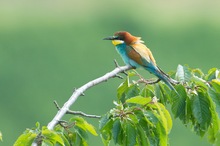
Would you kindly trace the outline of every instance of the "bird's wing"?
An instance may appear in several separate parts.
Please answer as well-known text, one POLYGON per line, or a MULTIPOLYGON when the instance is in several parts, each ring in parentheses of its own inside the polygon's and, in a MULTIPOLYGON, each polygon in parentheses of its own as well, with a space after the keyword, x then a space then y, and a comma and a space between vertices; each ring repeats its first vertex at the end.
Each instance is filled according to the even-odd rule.
POLYGON ((141 65, 145 65, 145 62, 152 63, 156 66, 156 62, 151 52, 144 44, 140 43, 134 43, 136 44, 132 44, 131 47, 132 49, 129 50, 128 55, 129 57, 141 65))

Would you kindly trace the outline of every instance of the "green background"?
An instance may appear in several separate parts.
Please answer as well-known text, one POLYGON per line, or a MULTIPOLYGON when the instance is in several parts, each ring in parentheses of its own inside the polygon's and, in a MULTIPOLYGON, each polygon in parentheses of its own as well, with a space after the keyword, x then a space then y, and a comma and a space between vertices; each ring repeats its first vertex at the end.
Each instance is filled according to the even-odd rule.
MULTIPOLYGON (((3 140, 0 145, 8 146, 12 145, 20 134, 27 128, 34 127, 37 120, 43 125, 47 125, 49 121, 53 118, 57 111, 52 100, 56 100, 61 106, 70 96, 75 87, 79 87, 87 82, 100 76, 113 69, 114 67, 113 59, 117 59, 122 66, 123 64, 120 57, 116 52, 111 42, 102 40, 102 38, 112 35, 115 31, 124 30, 131 32, 134 36, 141 36, 147 46, 151 49, 158 64, 165 72, 175 70, 178 64, 187 64, 193 68, 199 68, 206 72, 213 67, 219 67, 220 41, 220 2, 212 1, 194 0, 179 1, 169 0, 165 1, 161 0, 157 1, 149 0, 131 1, 121 0, 101 1, 95 0, 91 1, 87 0, 75 1, 65 0, 61 1, 55 0, 26 1, 23 0, 19 1, 0 1, 0 130, 3 135, 3 140)), ((122 80, 114 78, 87 91, 85 96, 78 99, 71 108, 73 110, 79 110, 91 114, 96 114, 101 115, 106 113, 109 109, 113 107, 113 102, 116 98, 116 90, 122 80)), ((194 145, 206 146, 210 145, 205 138, 202 139, 191 132, 190 127, 185 128, 178 119, 175 119, 173 128, 170 135, 170 142, 171 146, 196 146, 194 145)), ((91 146, 102 146, 101 138, 90 135, 89 142, 91 146)), ((88 119, 88 122, 98 125, 98 120, 94 119, 88 119)), ((140 73, 146 77, 149 77, 149 73, 139 69, 140 73)), ((66 116, 65 119, 69 118, 71 116, 66 116)))

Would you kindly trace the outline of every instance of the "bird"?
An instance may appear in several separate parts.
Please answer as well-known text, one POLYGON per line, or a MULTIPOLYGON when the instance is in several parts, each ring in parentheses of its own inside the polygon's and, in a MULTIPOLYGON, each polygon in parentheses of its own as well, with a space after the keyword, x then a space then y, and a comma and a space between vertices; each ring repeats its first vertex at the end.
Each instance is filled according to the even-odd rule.
POLYGON ((176 91, 173 85, 171 85, 176 83, 176 81, 175 80, 171 78, 163 71, 158 67, 152 53, 150 49, 145 45, 143 40, 141 40, 141 37, 137 37, 130 34, 129 32, 125 31, 116 31, 113 36, 110 36, 103 39, 104 40, 111 40, 117 51, 119 53, 126 65, 129 65, 133 67, 133 68, 137 68, 141 67, 153 74, 161 80, 172 90, 176 91))

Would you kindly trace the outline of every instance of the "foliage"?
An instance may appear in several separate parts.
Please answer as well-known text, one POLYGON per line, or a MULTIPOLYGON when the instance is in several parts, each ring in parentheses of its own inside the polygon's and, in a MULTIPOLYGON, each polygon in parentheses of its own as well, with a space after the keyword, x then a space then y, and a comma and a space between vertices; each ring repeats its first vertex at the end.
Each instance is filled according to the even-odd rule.
POLYGON ((118 99, 115 103, 116 107, 106 114, 101 120, 99 129, 100 130, 104 145, 108 145, 112 138, 115 144, 124 145, 141 145, 165 146, 169 145, 168 139, 168 135, 172 127, 172 120, 168 111, 164 106, 170 103, 172 112, 175 118, 179 118, 185 126, 190 126, 196 134, 202 137, 206 134, 210 143, 219 143, 219 134, 220 96, 220 77, 219 70, 215 68, 209 70, 208 74, 204 74, 200 69, 192 69, 187 66, 179 65, 175 74, 172 74, 179 83, 175 88, 178 94, 171 90, 164 84, 160 82, 160 83, 152 85, 141 85, 134 81, 131 83, 131 78, 135 76, 135 73, 130 73, 124 82, 119 87, 117 91, 118 99), (127 130, 127 126, 129 126, 129 130, 127 130))
MULTIPOLYGON (((105 114, 102 117, 99 124, 99 131, 104 145, 108 146, 112 140, 116 145, 137 146, 165 146, 169 145, 169 134, 172 128, 172 120, 169 112, 166 107, 167 104, 171 105, 171 110, 175 118, 179 118, 185 126, 190 126, 195 133, 201 137, 207 136, 209 142, 215 145, 219 145, 220 143, 220 91, 220 77, 219 70, 215 68, 210 69, 206 75, 199 69, 193 69, 186 66, 178 65, 176 73, 169 74, 180 82, 174 87, 178 93, 169 89, 168 86, 161 82, 154 84, 144 84, 135 79, 141 76, 135 72, 129 72, 126 78, 117 89, 117 100, 114 101, 115 107, 105 114)), ((87 146, 88 132, 94 135, 98 135, 92 125, 88 123, 81 117, 73 116, 68 123, 60 120, 60 124, 56 126, 54 130, 49 130, 44 126, 40 129, 38 122, 35 129, 28 129, 19 137, 15 143, 15 146, 29 145, 33 142, 35 138, 43 145, 63 145, 68 146, 72 145, 81 146, 87 146)))
POLYGON ((64 121, 60 121, 60 124, 56 126, 54 130, 51 130, 47 129, 44 125, 40 130, 40 126, 39 123, 36 123, 36 128, 31 129, 27 129, 22 135, 21 134, 15 143, 14 146, 28 146, 32 144, 35 139, 39 145, 46 146, 54 146, 52 145, 61 146, 70 146, 74 145, 81 146, 86 146, 88 145, 87 141, 88 137, 88 132, 96 136, 98 136, 97 135, 96 131, 92 125, 86 122, 83 118, 76 116, 75 116, 71 118, 69 122, 64 121))

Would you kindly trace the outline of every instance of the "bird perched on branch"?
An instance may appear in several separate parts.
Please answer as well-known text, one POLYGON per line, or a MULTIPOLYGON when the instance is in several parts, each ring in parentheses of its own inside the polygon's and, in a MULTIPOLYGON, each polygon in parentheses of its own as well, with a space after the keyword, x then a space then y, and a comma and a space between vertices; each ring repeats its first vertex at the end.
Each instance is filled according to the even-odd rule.
POLYGON ((131 66, 135 68, 142 67, 147 70, 151 73, 158 77, 158 78, 167 84, 169 88, 175 91, 176 91, 172 84, 175 84, 176 81, 172 79, 166 74, 158 67, 154 58, 150 50, 144 45, 144 41, 141 40, 141 37, 137 37, 132 35, 128 32, 124 31, 118 31, 120 32, 116 32, 113 36, 111 36, 103 39, 106 40, 111 40, 116 49, 121 56, 123 60, 126 64, 131 66))

